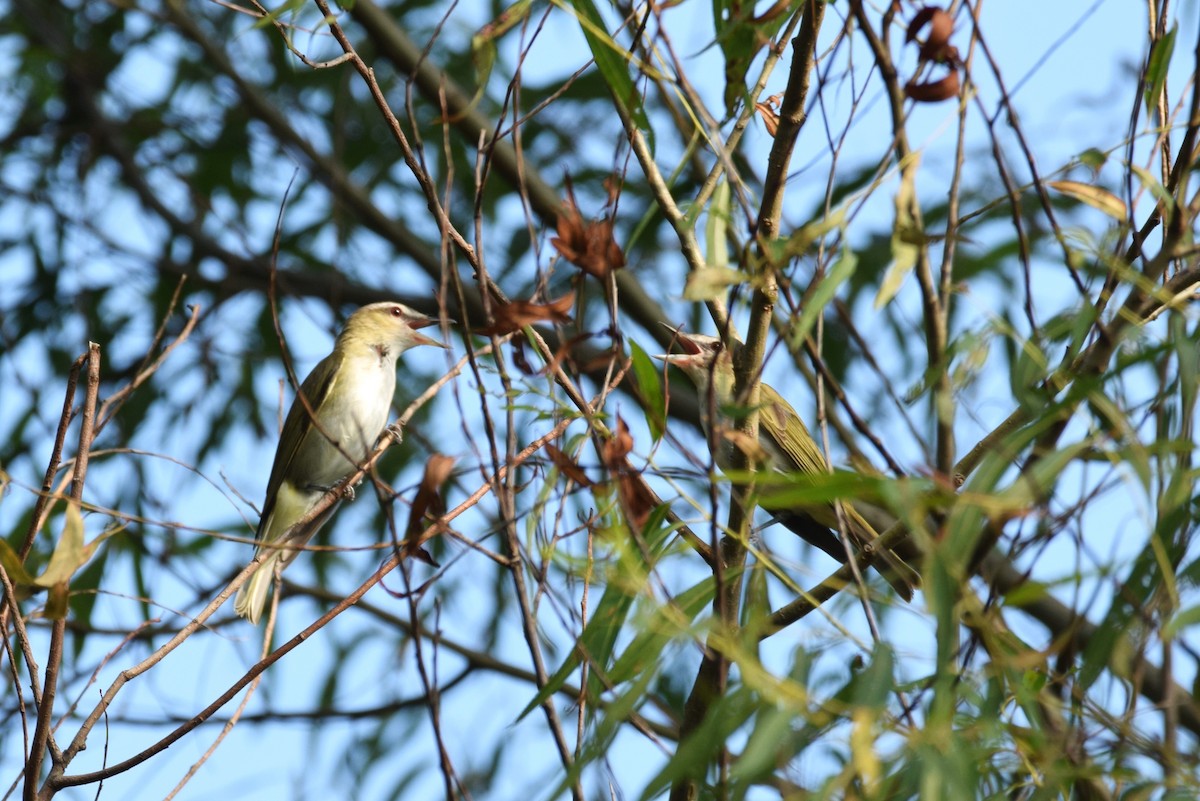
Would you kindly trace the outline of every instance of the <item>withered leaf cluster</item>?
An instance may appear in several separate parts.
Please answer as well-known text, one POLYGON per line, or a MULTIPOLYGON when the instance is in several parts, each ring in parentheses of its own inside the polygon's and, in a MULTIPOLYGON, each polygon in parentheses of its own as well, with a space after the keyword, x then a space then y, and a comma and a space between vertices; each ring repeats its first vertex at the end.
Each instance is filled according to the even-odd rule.
POLYGON ((513 301, 493 306, 492 310, 493 324, 477 330, 479 334, 500 336, 517 331, 525 326, 543 322, 558 324, 569 323, 571 319, 568 313, 574 302, 574 294, 570 293, 544 304, 540 304, 527 301, 513 301))
MULTIPOLYGON (((626 264, 624 254, 614 238, 614 220, 610 213, 599 220, 585 222, 579 210, 569 175, 567 181, 567 199, 557 219, 557 236, 550 242, 562 256, 588 274, 603 279, 626 264)), ((605 208, 611 212, 618 195, 615 182, 606 182, 610 194, 605 208)))
POLYGON ((918 42, 919 48, 918 53, 921 62, 950 66, 950 71, 940 79, 919 81, 915 77, 909 80, 905 87, 905 95, 916 102, 939 102, 956 96, 961 88, 958 67, 961 63, 958 51, 949 41, 954 29, 953 17, 941 7, 925 6, 915 15, 906 32, 906 43, 918 42), (917 37, 926 30, 926 38, 921 42, 917 37))

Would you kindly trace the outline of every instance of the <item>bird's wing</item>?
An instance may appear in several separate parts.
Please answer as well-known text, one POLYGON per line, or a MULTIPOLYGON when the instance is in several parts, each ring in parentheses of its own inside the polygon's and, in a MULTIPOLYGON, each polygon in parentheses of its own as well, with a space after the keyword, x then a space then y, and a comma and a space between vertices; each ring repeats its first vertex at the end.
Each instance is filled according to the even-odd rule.
POLYGON ((322 418, 322 401, 332 396, 344 355, 336 349, 317 364, 302 383, 285 419, 269 480, 258 532, 261 537, 263 523, 269 520, 281 485, 298 451, 313 428, 313 418, 322 418), (303 395, 312 411, 311 415, 299 395, 303 395), (285 443, 291 443, 285 451, 285 443))
POLYGON ((768 385, 760 384, 761 401, 760 426, 798 471, 818 475, 827 472, 825 460, 798 413, 778 392, 768 385), (793 418, 797 425, 789 426, 788 421, 793 418))
MULTIPOLYGON (((812 475, 820 475, 827 472, 826 462, 818 447, 797 413, 777 391, 765 384, 761 386, 762 409, 760 416, 760 425, 790 461, 791 467, 800 472, 812 475), (788 426, 789 417, 794 417, 796 424, 788 426)), ((914 586, 919 584, 919 575, 891 550, 879 553, 879 571, 905 600, 911 600, 914 586)), ((847 499, 842 504, 850 537, 860 548, 875 539, 878 534, 847 499)), ((821 510, 808 510, 819 523, 836 527, 836 519, 829 519, 829 513, 821 514, 821 510)))

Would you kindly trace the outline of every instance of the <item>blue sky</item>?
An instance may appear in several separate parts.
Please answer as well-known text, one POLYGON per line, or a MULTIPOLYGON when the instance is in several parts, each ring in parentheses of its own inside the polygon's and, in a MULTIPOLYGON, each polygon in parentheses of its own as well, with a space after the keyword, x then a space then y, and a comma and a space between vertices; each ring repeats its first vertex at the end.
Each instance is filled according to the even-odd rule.
MULTIPOLYGON (((1130 2, 994 0, 983 8, 983 26, 1044 175, 1064 167, 1086 148, 1116 149, 1125 137, 1143 35, 1145 10, 1130 2)), ((242 800, 345 797, 335 782, 340 743, 322 749, 305 722, 240 725, 178 798, 209 799, 227 794, 242 800)), ((495 677, 477 682, 475 695, 447 694, 443 714, 446 737, 461 772, 477 767, 470 743, 505 739, 508 763, 487 798, 525 799, 531 786, 548 789, 556 774, 539 718, 514 719, 532 694, 523 682, 495 677)), ((327 673, 335 647, 359 648, 354 663, 366 666, 360 675, 341 675, 334 695, 344 706, 365 707, 380 699, 419 695, 410 653, 388 654, 385 643, 371 643, 369 624, 351 613, 276 666, 249 711, 254 714, 266 696, 275 710, 306 708, 327 673)), ((193 640, 122 692, 120 715, 132 720, 199 710, 252 663, 257 647, 254 629, 239 624, 193 640)), ((201 528, 227 529, 254 511, 182 468, 150 457, 150 490, 166 503, 164 516, 201 528)), ((275 443, 241 431, 230 432, 227 445, 199 466, 205 476, 259 504, 275 443)), ((105 783, 104 798, 162 798, 218 733, 211 724, 145 765, 105 783)), ((921 191, 945 185, 956 124, 953 103, 915 109, 911 134, 924 153, 921 191)), ((306 300, 287 305, 282 321, 300 375, 328 350, 335 321, 324 305, 306 300)), ((685 6, 671 17, 697 86, 720 108, 720 63, 709 32, 685 6)), ((376 241, 341 243, 321 242, 332 263, 362 265, 366 279, 405 293, 422 286, 413 269, 389 263, 376 241)), ((371 777, 355 796, 380 799, 397 776, 435 760, 428 725, 380 733, 380 741, 395 749, 394 773, 371 777)), ((820 197, 828 167, 823 133, 813 118, 798 144, 791 221, 820 197)), ((621 736, 609 757, 622 786, 632 794, 656 771, 661 756, 639 736, 621 736)), ((547 74, 575 68, 586 51, 573 21, 558 13, 536 51, 547 74)), ((213 586, 250 555, 248 546, 231 544, 215 551, 208 573, 164 581, 155 599, 168 607, 191 597, 192 583, 213 586)), ((476 609, 493 602, 491 586, 480 585, 475 592, 442 599, 445 636, 469 644, 481 637, 476 609)), ((1011 410, 1004 374, 991 374, 969 398, 979 422, 959 434, 968 445, 1011 410)), ((61 385, 36 343, 24 343, 0 358, 0 386, 16 380, 61 385)), ((881 157, 878 125, 886 125, 883 105, 869 95, 842 158, 866 165, 881 157)), ((74 232, 83 269, 64 278, 64 291, 109 279, 127 266, 104 258, 107 249, 86 231, 74 232)), ((107 211, 111 235, 135 249, 163 234, 147 224, 134 203, 118 199, 107 211)), ((368 494, 340 510, 332 529, 340 544, 370 541, 361 528, 376 503, 368 494)), ((158 91, 153 49, 118 76, 121 89, 150 103, 158 91)), ((123 759, 162 734, 156 729, 127 724, 113 728, 108 762, 123 759)), ((930 624, 916 611, 896 610, 891 624, 910 632, 911 672, 920 672, 930 624)), ((361 551, 338 559, 328 574, 338 589, 352 589, 380 558, 361 551)), ((831 624, 814 624, 779 640, 767 658, 785 665, 796 645, 837 640, 831 624)), ((137 447, 171 456, 171 436, 187 437, 174 420, 161 419, 143 428, 137 447)), ((254 162, 278 184, 280 200, 296 164, 264 143, 254 162)), ((198 394, 200 377, 184 369, 196 355, 188 344, 165 370, 182 398, 198 394)), ((1039 284, 1039 306, 1046 315, 1073 302, 1065 280, 1039 284)), ((280 629, 288 636, 315 618, 316 607, 298 599, 281 611, 280 629)), ((1197 3, 1181 3, 1177 61, 1193 49, 1197 3)), ((415 352, 405 360, 434 375, 462 354, 456 337, 453 353, 415 352)), ((0 504, 0 530, 8 531, 28 504, 28 493, 12 488, 0 504)), ((985 325, 1002 296, 978 293, 961 299, 976 318, 963 326, 985 325)), ((497 653, 519 662, 524 649, 515 615, 495 646, 497 653)), ((258 381, 262 399, 275 399, 283 372, 277 361, 264 358, 258 381)), ((452 392, 470 396, 472 379, 462 378, 439 397, 436 424, 457 414, 452 392)), ((0 737, 0 777, 17 776, 19 737, 0 737)), ((80 707, 87 708, 130 659, 120 652, 102 672, 80 707)), ((880 192, 861 212, 885 229, 890 219, 890 192, 880 192)), ((95 769, 103 762, 103 737, 96 735, 71 772, 95 769)), ((455 425, 429 433, 466 460, 472 458, 455 425)), ((252 246, 263 250, 278 208, 263 203, 261 230, 230 233, 258 238, 252 246)), ((101 469, 94 473, 88 492, 100 501, 122 474, 101 469)), ((370 723, 346 722, 323 728, 320 736, 336 740, 366 732, 370 723)), ((28 274, 29 262, 19 254, 0 255, 0 272, 18 277, 28 274)), ((484 570, 477 556, 458 546, 447 570, 484 570)), ((9 467, 16 481, 35 486, 43 466, 27 463, 9 467)), ((746 139, 745 152, 764 155, 770 141, 756 123, 746 139)), ((0 231, 20 230, 30 222, 9 205, 0 214, 0 231)), ((117 597, 100 600, 112 620, 129 620, 130 603, 117 597)), ((104 343, 112 360, 139 353, 144 341, 104 343)), ((248 23, 237 46, 252 54, 265 34, 248 23)), ((441 788, 427 773, 406 797, 437 796, 441 788)), ((366 598, 404 616, 406 606, 376 589, 366 598)), ((104 172, 93 175, 81 195, 80 210, 88 209, 89 193, 103 192, 104 172)), ((301 200, 288 209, 294 223, 324 211, 301 200)), ((207 327, 236 321, 245 299, 227 306, 207 327)), ((313 581, 312 566, 298 561, 288 576, 304 584, 313 581)), ((977 124, 970 145, 974 158, 984 158, 986 142, 977 124)), ((1136 526, 1145 510, 1120 509, 1119 525, 1136 526)), ((982 104, 991 111, 997 102, 994 86, 981 80, 982 104)), ((838 607, 852 631, 863 637, 864 629, 847 605, 838 607)), ((615 405, 636 428, 640 414, 623 398, 615 405)), ((0 432, 10 428, 15 410, 0 401, 0 432)), ((920 450, 898 445, 906 464, 920 464, 920 450)), ((1099 181, 1120 175, 1119 149, 1099 181)), ((486 520, 479 514, 464 521, 463 530, 486 529, 486 520)), ((909 291, 896 301, 915 315, 917 297, 909 291)), ((454 674, 455 657, 442 654, 441 677, 454 674)), ((825 30, 832 30, 845 3, 830 7, 825 30)), ((236 354, 238 343, 218 333, 213 340, 236 354)), ((671 297, 667 307, 683 319, 687 306, 671 297)), ((15 301, 0 281, 0 311, 15 301)), ((778 72, 766 94, 782 90, 783 72, 778 72)), ((94 787, 59 796, 91 799, 94 787)), ((1100 231, 1101 221, 1082 215, 1079 223, 1100 231)), ((448 30, 447 36, 470 35, 466 23, 448 30)), ((854 56, 864 64, 868 53, 859 39, 854 56)), ((630 335, 652 351, 648 337, 634 329, 630 335)), ((480 475, 473 470, 462 484, 474 488, 480 475)), ((145 289, 133 278, 128 289, 134 297, 145 289)), ((681 588, 699 576, 673 576, 681 588)), ((844 653, 831 647, 829 661, 836 662, 844 653)), ((172 58, 168 38, 159 56, 172 58)), ((527 429, 542 431, 532 414, 527 429)), ((0 43, 0 66, 10 60, 0 43)), ((416 393, 402 387, 404 401, 416 393)))

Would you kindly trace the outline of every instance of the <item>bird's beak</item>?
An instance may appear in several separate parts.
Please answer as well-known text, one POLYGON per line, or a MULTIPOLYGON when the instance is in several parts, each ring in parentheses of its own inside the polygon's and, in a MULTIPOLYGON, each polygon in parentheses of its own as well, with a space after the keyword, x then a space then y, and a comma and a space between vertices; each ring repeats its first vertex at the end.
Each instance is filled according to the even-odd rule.
MULTIPOLYGON (((415 332, 418 329, 439 324, 439 319, 423 315, 414 315, 407 320, 410 328, 414 329, 414 333, 413 337, 414 345, 428 345, 448 349, 449 346, 439 341, 415 332)), ((451 319, 447 319, 448 324, 456 322, 451 319)))
POLYGON ((652 358, 667 362, 678 361, 681 355, 686 355, 690 356, 699 355, 703 352, 703 348, 682 331, 682 326, 673 326, 665 322, 660 321, 661 324, 671 330, 674 336, 673 342, 678 344, 684 354, 667 354, 657 355, 652 358))
MULTIPOLYGON (((686 335, 682 333, 682 326, 675 326, 660 320, 660 324, 672 332, 673 336, 672 342, 680 344, 686 355, 694 354, 698 352, 697 346, 688 340, 686 335)), ((681 354, 661 354, 652 356, 654 359, 668 363, 676 363, 680 360, 681 354)))
POLYGON ((693 340, 681 332, 677 332, 676 340, 679 344, 684 352, 689 355, 700 355, 704 350, 693 340))

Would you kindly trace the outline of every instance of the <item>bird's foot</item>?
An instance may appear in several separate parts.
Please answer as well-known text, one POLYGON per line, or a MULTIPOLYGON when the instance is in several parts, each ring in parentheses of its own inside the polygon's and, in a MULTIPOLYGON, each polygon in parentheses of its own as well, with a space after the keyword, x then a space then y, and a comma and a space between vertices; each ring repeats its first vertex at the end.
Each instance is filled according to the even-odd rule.
POLYGON ((403 427, 397 423, 392 423, 386 427, 386 431, 395 441, 398 444, 403 442, 403 427))
POLYGON ((356 496, 354 488, 351 484, 347 483, 342 484, 326 485, 310 484, 305 487, 310 491, 326 494, 332 492, 336 492, 342 496, 345 500, 353 501, 356 496))

